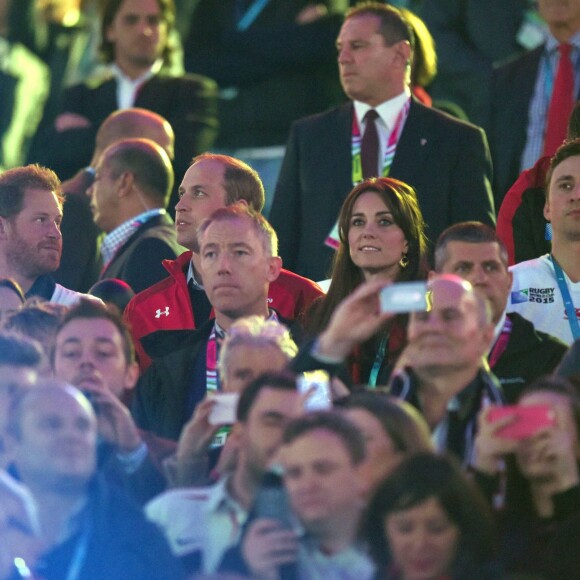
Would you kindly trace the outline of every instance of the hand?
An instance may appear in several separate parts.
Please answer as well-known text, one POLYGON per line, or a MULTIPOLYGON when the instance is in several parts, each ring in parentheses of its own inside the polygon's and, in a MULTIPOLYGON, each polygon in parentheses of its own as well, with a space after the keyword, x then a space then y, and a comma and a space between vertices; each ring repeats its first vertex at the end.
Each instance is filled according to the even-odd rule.
POLYGON ((489 410, 495 407, 491 405, 481 410, 478 417, 478 432, 475 441, 475 459, 473 467, 480 471, 489 475, 496 475, 501 469, 501 462, 504 456, 515 452, 518 447, 519 441, 502 437, 497 435, 498 431, 515 420, 515 416, 507 416, 493 422, 488 421, 489 410))
POLYGON ((333 314, 328 326, 319 337, 319 349, 320 354, 334 358, 346 358, 357 344, 364 342, 376 333, 386 321, 395 315, 391 312, 381 312, 378 293, 381 289, 390 284, 381 279, 361 284, 356 290, 339 304, 333 314))
POLYGON ((252 576, 266 580, 279 580, 279 566, 289 564, 296 560, 298 549, 298 539, 295 532, 281 526, 278 521, 269 519, 258 519, 250 525, 243 541, 242 552, 244 558, 252 576))
POLYGON ((120 453, 129 453, 136 450, 142 444, 142 439, 136 426, 126 406, 112 393, 105 387, 90 386, 92 387, 83 386, 83 392, 89 395, 96 412, 99 432, 100 436, 106 441, 114 445, 120 453))
POLYGON ((92 124, 87 118, 81 115, 74 113, 62 113, 56 118, 55 123, 55 127, 58 132, 62 132, 73 129, 89 128, 92 124))
MULTIPOLYGON (((539 431, 531 437, 521 442, 518 457, 519 461, 543 466, 542 475, 550 475, 551 488, 553 493, 564 491, 580 483, 576 453, 576 438, 573 434, 558 426, 550 426, 539 431)), ((534 472, 539 468, 535 467, 534 472)))
POLYGON ((296 23, 301 25, 308 24, 317 20, 327 15, 328 11, 327 7, 323 4, 312 4, 304 7, 298 14, 295 19, 296 23))
POLYGON ((186 461, 205 455, 214 436, 219 429, 221 425, 214 425, 209 423, 209 417, 216 402, 213 398, 206 398, 197 405, 193 415, 183 428, 179 438, 176 455, 179 462, 186 461))

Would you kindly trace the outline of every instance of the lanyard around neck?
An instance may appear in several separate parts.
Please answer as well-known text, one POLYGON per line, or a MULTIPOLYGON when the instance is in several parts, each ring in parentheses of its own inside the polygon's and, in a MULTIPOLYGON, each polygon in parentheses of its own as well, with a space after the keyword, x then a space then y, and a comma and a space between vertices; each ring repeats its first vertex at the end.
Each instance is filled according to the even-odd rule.
POLYGON ((565 279, 563 270, 551 253, 549 257, 553 265, 558 285, 562 299, 563 300, 568 321, 573 338, 576 340, 580 338, 580 327, 576 313, 576 312, 567 283, 565 279))
MULTIPOLYGON (((411 99, 408 98, 397 117, 393 129, 388 137, 383 159, 382 176, 386 177, 389 175, 395 154, 397 145, 410 109, 411 99)), ((353 113, 352 135, 351 140, 352 166, 352 180, 354 186, 364 180, 363 179, 361 153, 361 146, 362 138, 356 114, 357 113, 353 113)))

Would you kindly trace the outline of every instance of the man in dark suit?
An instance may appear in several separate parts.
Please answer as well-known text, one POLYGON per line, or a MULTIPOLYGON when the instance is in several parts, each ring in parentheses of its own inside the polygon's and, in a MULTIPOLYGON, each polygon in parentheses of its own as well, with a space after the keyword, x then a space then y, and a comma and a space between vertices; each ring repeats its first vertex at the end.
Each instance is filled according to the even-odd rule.
MULTIPOLYGON (((532 167, 542 155, 553 155, 556 149, 546 150, 545 144, 549 107, 560 61, 560 47, 564 45, 571 46, 570 56, 574 78, 574 93, 578 98, 580 85, 580 3, 576 0, 560 4, 544 0, 540 0, 538 6, 541 15, 548 25, 549 33, 543 46, 499 68, 493 74, 491 112, 488 131, 494 167, 494 191, 498 207, 509 188, 513 185, 521 171, 532 167)), ((572 103, 567 111, 562 110, 562 141, 565 137, 565 129, 572 103)))
POLYGON ((175 167, 180 173, 185 171, 192 156, 209 149, 217 133, 217 86, 211 79, 197 75, 171 76, 163 71, 169 53, 168 36, 174 24, 174 8, 172 0, 107 0, 103 7, 101 51, 110 68, 104 79, 89 79, 86 83, 73 86, 64 92, 61 113, 56 119, 53 133, 44 141, 43 151, 38 151, 36 159, 53 168, 63 178, 68 178, 79 169, 89 164, 96 132, 99 126, 112 111, 133 106, 152 110, 166 118, 174 128, 176 136, 175 167))
POLYGON ((323 245, 337 218, 342 202, 354 183, 373 175, 388 175, 407 182, 417 190, 420 206, 427 223, 429 237, 434 240, 444 228, 458 221, 474 218, 494 225, 495 216, 490 184, 491 164, 484 131, 421 105, 410 96, 409 84, 413 45, 412 33, 398 10, 379 3, 353 9, 348 14, 337 41, 341 82, 346 93, 354 102, 320 115, 306 118, 295 123, 291 131, 271 213, 271 220, 280 238, 280 252, 286 267, 315 280, 326 276, 332 252, 323 245), (378 134, 378 151, 375 171, 365 174, 357 169, 362 156, 357 151, 357 141, 364 143, 368 121, 364 118, 370 110, 379 115, 374 123, 378 134))
POLYGON ((106 234, 101 246, 104 267, 99 279, 116 278, 126 281, 136 293, 164 278, 166 274, 161 262, 165 259, 175 259, 184 249, 177 244, 173 222, 165 210, 173 182, 173 172, 168 155, 158 144, 145 139, 127 139, 116 143, 105 150, 97 164, 94 182, 86 192, 91 198, 91 206, 94 221, 106 234))

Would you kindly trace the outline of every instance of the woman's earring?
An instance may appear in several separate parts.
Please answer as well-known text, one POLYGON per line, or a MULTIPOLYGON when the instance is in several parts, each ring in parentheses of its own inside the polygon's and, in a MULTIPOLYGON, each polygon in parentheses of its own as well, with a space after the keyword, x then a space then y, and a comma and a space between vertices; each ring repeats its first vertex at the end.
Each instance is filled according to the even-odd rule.
POLYGON ((399 259, 399 264, 402 269, 404 269, 408 266, 409 262, 409 260, 407 256, 407 254, 403 254, 400 260, 399 259))

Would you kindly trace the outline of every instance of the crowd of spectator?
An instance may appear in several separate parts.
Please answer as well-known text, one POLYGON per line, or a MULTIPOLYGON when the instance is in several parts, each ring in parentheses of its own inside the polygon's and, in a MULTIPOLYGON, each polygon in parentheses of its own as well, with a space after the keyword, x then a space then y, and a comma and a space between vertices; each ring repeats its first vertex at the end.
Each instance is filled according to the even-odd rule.
POLYGON ((170 580, 187 579, 326 580, 569 580, 580 574, 580 0, 399 0, 385 3, 333 0, 0 0, 0 580, 170 580))

